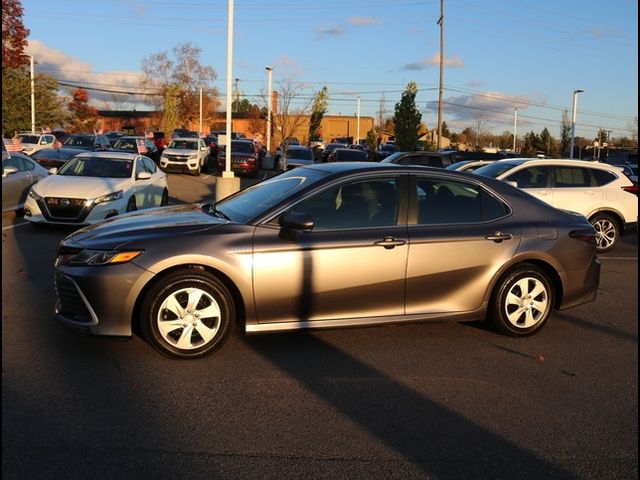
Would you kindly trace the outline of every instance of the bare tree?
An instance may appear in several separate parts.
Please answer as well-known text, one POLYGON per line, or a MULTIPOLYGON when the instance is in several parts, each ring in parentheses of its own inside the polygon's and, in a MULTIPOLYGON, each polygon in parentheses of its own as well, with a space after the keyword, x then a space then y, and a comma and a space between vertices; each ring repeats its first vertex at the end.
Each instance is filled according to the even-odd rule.
POLYGON ((474 128, 473 128, 475 135, 475 146, 478 147, 478 144, 482 143, 485 137, 489 132, 489 126, 490 120, 486 113, 481 111, 477 111, 474 116, 474 128))
POLYGON ((305 92, 306 88, 305 84, 288 79, 278 83, 278 103, 277 114, 273 116, 273 120, 276 140, 281 143, 288 138, 295 136, 298 131, 303 129, 311 112, 315 95, 305 92))

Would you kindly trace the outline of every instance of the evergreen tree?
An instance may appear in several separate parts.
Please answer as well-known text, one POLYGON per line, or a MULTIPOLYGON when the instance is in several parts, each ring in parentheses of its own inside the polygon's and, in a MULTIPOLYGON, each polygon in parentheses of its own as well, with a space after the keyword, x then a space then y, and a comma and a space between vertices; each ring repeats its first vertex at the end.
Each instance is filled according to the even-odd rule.
POLYGON ((415 149, 421 120, 421 115, 416 106, 415 100, 418 89, 417 84, 412 81, 407 86, 402 95, 400 102, 396 103, 394 120, 395 128, 395 140, 396 144, 401 151, 412 151, 415 149))
POLYGON ((323 117, 327 110, 328 106, 328 90, 326 86, 324 86, 317 94, 313 103, 309 126, 308 137, 309 141, 317 140, 319 136, 318 134, 322 121, 323 117))

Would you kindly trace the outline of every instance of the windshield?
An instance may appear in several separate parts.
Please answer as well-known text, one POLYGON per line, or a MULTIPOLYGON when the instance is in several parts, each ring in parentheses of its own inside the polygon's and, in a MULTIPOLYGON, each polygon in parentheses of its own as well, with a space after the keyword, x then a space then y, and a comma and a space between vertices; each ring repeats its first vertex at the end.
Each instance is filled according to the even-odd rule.
POLYGON ((520 164, 522 162, 516 163, 508 161, 497 161, 493 163, 482 167, 475 170, 473 173, 488 177, 497 178, 501 175, 507 171, 520 164))
POLYGON ((68 161, 59 171, 57 175, 72 176, 110 178, 130 178, 133 170, 133 161, 126 159, 109 158, 101 157, 77 157, 68 161))
POLYGON ((312 150, 305 148, 291 148, 291 147, 287 150, 286 157, 289 159, 295 159, 312 160, 314 159, 312 150))
POLYGON ((243 223, 262 214, 293 194, 312 184, 327 174, 316 170, 300 167, 286 172, 248 188, 216 204, 216 208, 233 221, 243 223))
POLYGON ((72 147, 85 148, 93 148, 94 144, 94 140, 92 136, 70 136, 64 141, 64 145, 72 147))
POLYGON ((397 152, 393 154, 392 154, 381 161, 380 163, 393 163, 399 158, 403 156, 403 152, 397 152))
POLYGON ((22 143, 35 144, 39 143, 39 136, 31 135, 20 134, 18 137, 22 143))
POLYGON ((127 138, 124 137, 117 140, 112 147, 112 149, 133 152, 137 152, 137 146, 136 139, 131 137, 127 138))
POLYGON ((169 148, 182 149, 193 150, 197 150, 198 148, 198 142, 196 141, 180 139, 181 140, 173 140, 169 146, 169 148))

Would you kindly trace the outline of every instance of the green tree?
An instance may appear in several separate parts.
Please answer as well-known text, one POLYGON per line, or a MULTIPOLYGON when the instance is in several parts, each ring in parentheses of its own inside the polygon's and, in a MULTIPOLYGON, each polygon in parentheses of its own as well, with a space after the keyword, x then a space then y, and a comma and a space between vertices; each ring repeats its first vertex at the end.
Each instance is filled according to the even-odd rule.
POLYGON ((545 127, 541 133, 539 138, 540 140, 540 150, 544 152, 549 156, 555 149, 555 141, 546 127, 545 127))
POLYGON ((571 124, 568 117, 568 112, 565 108, 563 111, 561 123, 560 128, 560 142, 559 149, 560 155, 564 157, 568 157, 569 153, 571 138, 571 124))
POLYGON ((408 83, 406 88, 402 95, 400 102, 396 103, 394 119, 395 127, 395 142, 399 149, 405 151, 411 151, 415 149, 417 140, 419 136, 418 131, 420 127, 421 115, 416 106, 415 100, 418 90, 417 84, 413 81, 408 83))
POLYGON ((442 136, 450 139, 451 137, 451 133, 445 121, 443 121, 442 124, 442 136))
POLYGON ((308 137, 309 141, 317 140, 319 136, 318 134, 322 121, 323 117, 327 110, 328 106, 328 90, 326 86, 323 86, 321 90, 316 95, 312 106, 309 126, 308 137))
POLYGON ((164 85, 163 92, 163 103, 164 107, 160 125, 161 125, 161 130, 165 132, 173 132, 174 129, 179 127, 180 123, 179 102, 179 95, 180 87, 174 84, 164 85))
POLYGON ((72 98, 67 105, 69 111, 71 115, 69 130, 72 132, 89 132, 95 130, 97 123, 97 109, 89 104, 89 96, 87 90, 78 87, 71 92, 72 98))
POLYGON ((22 21, 23 13, 23 9, 19 0, 2 0, 2 64, 3 70, 8 67, 13 68, 23 65, 29 64, 29 59, 23 55, 24 49, 28 43, 26 39, 30 32, 24 25, 22 21))
MULTIPOLYGON (((30 76, 29 69, 24 67, 17 68, 2 68, 2 130, 7 134, 12 134, 18 130, 31 130, 31 117, 30 76)), ((37 73, 34 79, 34 86, 35 108, 37 127, 48 127, 53 128, 66 125, 68 115, 63 100, 58 94, 58 83, 52 76, 37 73)))

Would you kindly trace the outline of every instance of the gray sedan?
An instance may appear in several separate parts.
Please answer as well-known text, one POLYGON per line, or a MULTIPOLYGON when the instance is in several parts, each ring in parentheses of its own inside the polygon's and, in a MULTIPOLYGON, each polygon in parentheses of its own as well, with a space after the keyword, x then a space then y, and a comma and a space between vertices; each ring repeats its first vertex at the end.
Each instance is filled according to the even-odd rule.
POLYGON ((554 310, 571 307, 595 300, 600 271, 595 244, 595 230, 583 216, 557 210, 504 182, 469 174, 417 167, 362 162, 320 164, 286 171, 212 205, 173 206, 116 217, 73 233, 61 242, 56 263, 57 320, 69 328, 98 335, 131 336, 137 324, 150 344, 162 354, 178 358, 195 358, 212 352, 223 345, 235 325, 247 333, 444 320, 460 321, 488 319, 497 331, 517 337, 533 334, 545 325, 554 310))
POLYGON ((48 170, 42 167, 27 155, 17 152, 11 152, 10 155, 3 159, 2 170, 2 208, 3 212, 15 210, 23 208, 25 200, 32 185, 49 175, 48 170))

